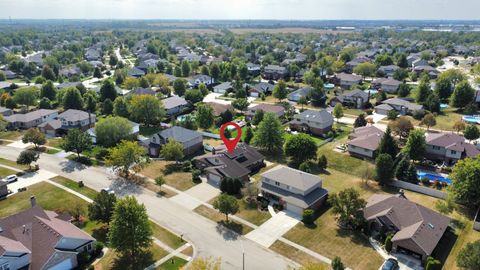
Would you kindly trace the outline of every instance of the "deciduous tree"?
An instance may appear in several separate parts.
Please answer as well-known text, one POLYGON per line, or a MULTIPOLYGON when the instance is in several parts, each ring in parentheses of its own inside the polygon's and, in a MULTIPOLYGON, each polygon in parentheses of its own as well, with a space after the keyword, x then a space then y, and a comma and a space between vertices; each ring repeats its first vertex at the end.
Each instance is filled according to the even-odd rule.
POLYGON ((151 126, 160 123, 166 114, 165 109, 162 103, 156 97, 149 95, 136 95, 131 98, 129 109, 130 115, 132 120, 143 124, 147 126, 151 126))
POLYGON ((139 165, 140 164, 145 153, 145 149, 136 142, 130 141, 121 141, 116 147, 109 149, 109 153, 106 159, 106 165, 111 166, 116 170, 120 170, 128 179, 129 173, 129 169, 133 166, 139 165))
POLYGON ((92 141, 90 137, 87 133, 85 133, 78 129, 70 129, 67 134, 64 138, 62 146, 65 151, 68 152, 72 151, 76 153, 77 153, 77 157, 80 158, 80 155, 83 151, 88 150, 92 147, 92 141))
POLYGON ((170 139, 167 143, 163 145, 160 152, 161 156, 168 160, 173 160, 176 162, 184 157, 183 147, 181 143, 178 142, 173 139, 170 139))
POLYGON ((283 136, 283 129, 281 124, 277 116, 273 113, 266 113, 263 119, 258 126, 254 139, 254 145, 265 149, 269 152, 273 152, 281 149, 284 141, 283 136))
POLYGON ((239 206, 238 202, 236 198, 227 194, 221 194, 220 196, 216 198, 213 204, 213 207, 219 211, 221 213, 225 214, 226 220, 228 223, 229 221, 228 216, 231 214, 235 214, 239 211, 239 206))
POLYGON ((424 155, 426 150, 426 146, 425 135, 423 131, 418 129, 414 130, 413 129, 410 133, 403 151, 410 156, 411 159, 416 160, 420 160, 424 158, 424 155))
POLYGON ((317 147, 315 142, 309 135, 301 133, 297 135, 288 137, 285 143, 284 149, 285 155, 291 158, 294 164, 298 165, 305 161, 312 159, 316 159, 317 153, 317 147))
POLYGON ((363 213, 362 209, 366 206, 366 201, 360 197, 358 191, 353 188, 349 188, 341 191, 337 193, 331 194, 328 199, 330 205, 332 205, 332 211, 339 223, 344 226, 352 228, 356 228, 362 225, 364 221, 363 213))
POLYGON ((93 203, 89 204, 88 209, 88 215, 91 220, 96 220, 108 224, 111 222, 117 200, 115 194, 104 191, 102 191, 96 195, 94 199, 93 203))
POLYGON ((22 138, 22 142, 25 143, 33 143, 37 150, 40 145, 44 145, 46 142, 46 138, 45 134, 40 131, 39 129, 35 128, 30 128, 24 135, 22 138))

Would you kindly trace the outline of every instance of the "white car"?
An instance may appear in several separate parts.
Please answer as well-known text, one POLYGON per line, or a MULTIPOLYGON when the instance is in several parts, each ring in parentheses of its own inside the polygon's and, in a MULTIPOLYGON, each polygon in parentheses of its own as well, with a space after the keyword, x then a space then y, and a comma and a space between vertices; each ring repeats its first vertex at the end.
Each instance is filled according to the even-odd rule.
POLYGON ((106 188, 104 188, 100 191, 105 192, 110 194, 114 194, 114 190, 112 188, 108 187, 106 188))
POLYGON ((18 180, 18 177, 15 175, 11 175, 7 176, 4 180, 8 183, 12 183, 18 180))

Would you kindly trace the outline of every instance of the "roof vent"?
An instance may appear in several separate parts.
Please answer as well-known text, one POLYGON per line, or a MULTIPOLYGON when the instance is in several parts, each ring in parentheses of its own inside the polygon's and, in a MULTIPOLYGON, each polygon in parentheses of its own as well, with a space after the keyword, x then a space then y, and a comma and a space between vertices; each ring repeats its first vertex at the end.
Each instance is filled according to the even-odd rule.
POLYGON ((435 227, 432 223, 428 223, 428 226, 432 229, 436 228, 435 227))
POLYGON ((0 233, 4 232, 3 231, 3 228, 1 226, 0 228, 0 233))

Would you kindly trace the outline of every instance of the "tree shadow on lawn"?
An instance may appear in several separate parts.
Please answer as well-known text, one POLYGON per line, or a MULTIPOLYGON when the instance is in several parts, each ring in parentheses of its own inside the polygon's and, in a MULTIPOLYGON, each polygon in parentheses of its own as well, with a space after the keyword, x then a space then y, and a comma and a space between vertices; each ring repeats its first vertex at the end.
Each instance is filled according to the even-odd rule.
POLYGON ((315 214, 314 215, 312 224, 308 224, 302 223, 306 228, 311 229, 316 229, 318 225, 317 225, 315 221, 321 216, 327 212, 331 207, 328 203, 329 202, 326 202, 322 205, 323 206, 313 213, 315 214))
POLYGON ((353 243, 366 247, 371 247, 371 246, 368 240, 368 236, 365 235, 361 232, 357 230, 353 230, 345 229, 338 227, 337 226, 336 232, 336 236, 339 237, 344 238, 348 237, 353 243))
POLYGON ((93 237, 98 241, 106 244, 108 241, 108 237, 109 227, 105 224, 98 228, 95 228, 92 232, 92 237, 93 237))
POLYGON ((134 264, 131 262, 131 258, 125 255, 119 255, 114 259, 112 264, 111 266, 111 270, 126 270, 124 269, 133 270, 137 270, 144 269, 156 262, 155 261, 152 252, 148 251, 144 251, 137 255, 137 260, 134 264))

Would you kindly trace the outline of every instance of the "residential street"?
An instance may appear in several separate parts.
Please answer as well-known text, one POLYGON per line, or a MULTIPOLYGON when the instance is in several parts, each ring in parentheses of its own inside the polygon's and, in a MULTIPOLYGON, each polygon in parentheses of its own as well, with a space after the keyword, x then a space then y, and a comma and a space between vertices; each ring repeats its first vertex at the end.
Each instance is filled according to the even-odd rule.
MULTIPOLYGON (((155 193, 133 184, 127 183, 119 179, 104 167, 86 167, 53 155, 42 154, 38 163, 41 169, 53 173, 64 176, 77 181, 82 181, 88 186, 98 191, 106 187, 111 186, 119 196, 134 195, 139 201, 145 205, 151 218, 160 224, 181 235, 193 243, 196 252, 195 256, 208 257, 221 257, 222 263, 222 269, 242 269, 242 245, 245 251, 245 269, 285 269, 289 266, 295 266, 296 264, 281 256, 245 238, 224 230, 215 223, 189 210, 170 200, 160 197, 155 193)), ((16 160, 20 150, 9 146, 0 146, 0 157, 12 160, 16 160)))

